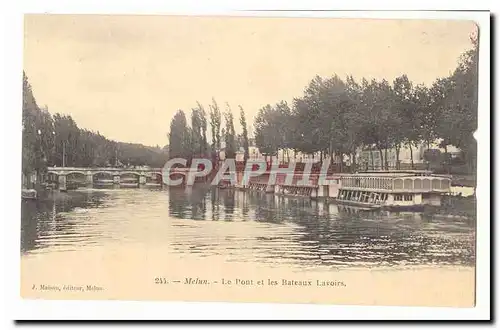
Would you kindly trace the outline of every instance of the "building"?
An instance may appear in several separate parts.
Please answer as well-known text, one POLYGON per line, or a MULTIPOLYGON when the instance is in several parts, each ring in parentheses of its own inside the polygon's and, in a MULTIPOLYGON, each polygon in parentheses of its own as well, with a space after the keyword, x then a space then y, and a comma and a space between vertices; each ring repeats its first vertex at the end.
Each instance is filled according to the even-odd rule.
POLYGON ((24 173, 22 173, 22 188, 25 189, 29 189, 33 188, 37 185, 38 181, 37 175, 35 171, 33 171, 27 175, 24 173))
MULTIPOLYGON (((423 143, 417 146, 412 148, 412 150, 407 146, 401 146, 399 153, 399 160, 400 164, 411 164, 412 160, 412 153, 413 155, 413 164, 426 164, 424 157, 424 153, 428 148, 427 144, 423 143)), ((379 150, 359 150, 356 156, 356 162, 362 169, 363 167, 370 168, 380 168, 382 164, 379 150)), ((387 150, 383 149, 382 152, 384 159, 385 159, 387 153, 387 163, 390 168, 396 168, 397 164, 396 149, 392 148, 387 150)), ((434 143, 430 144, 429 149, 438 150, 443 153, 445 152, 444 148, 440 148, 439 145, 440 141, 437 139, 434 143)), ((448 146, 447 150, 450 155, 455 155, 461 151, 459 149, 452 146, 448 146)))

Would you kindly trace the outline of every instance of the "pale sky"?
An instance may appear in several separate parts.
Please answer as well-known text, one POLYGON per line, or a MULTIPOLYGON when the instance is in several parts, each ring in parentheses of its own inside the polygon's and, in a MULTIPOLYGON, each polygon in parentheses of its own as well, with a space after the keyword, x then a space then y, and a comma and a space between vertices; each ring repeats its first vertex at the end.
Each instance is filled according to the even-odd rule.
POLYGON ((250 124, 260 107, 301 96, 306 85, 316 74, 325 77, 337 74, 342 77, 351 74, 358 80, 363 77, 389 80, 406 73, 414 83, 431 84, 436 78, 448 75, 456 66, 459 55, 471 46, 469 36, 477 30, 472 21, 430 20, 377 20, 314 18, 199 17, 165 16, 26 15, 25 20, 24 66, 39 106, 47 105, 50 112, 70 114, 80 127, 98 131, 110 139, 162 146, 168 143, 167 135, 172 116, 179 109, 185 110, 190 122, 190 111, 199 100, 207 110, 213 96, 223 110, 228 101, 236 115, 235 130, 240 131, 238 109, 240 103, 245 109, 250 124))

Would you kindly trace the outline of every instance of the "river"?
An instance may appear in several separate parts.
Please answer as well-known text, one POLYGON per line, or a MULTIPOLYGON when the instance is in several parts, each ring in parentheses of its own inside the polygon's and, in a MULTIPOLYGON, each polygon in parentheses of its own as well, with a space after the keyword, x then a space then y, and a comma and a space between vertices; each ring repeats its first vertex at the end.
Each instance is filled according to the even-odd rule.
POLYGON ((178 188, 164 189, 85 189, 57 194, 45 201, 22 201, 21 258, 30 273, 42 274, 47 269, 58 269, 72 263, 85 270, 85 261, 95 263, 95 258, 142 258, 139 267, 168 263, 168 269, 192 270, 202 264, 208 267, 245 265, 262 269, 294 269, 300 271, 313 271, 317 274, 327 274, 333 270, 352 269, 419 269, 427 267, 447 267, 451 269, 473 269, 475 261, 475 218, 465 217, 447 217, 443 215, 411 212, 359 211, 334 204, 302 198, 291 198, 261 193, 214 189, 209 187, 197 187, 187 190, 178 188), (76 265, 76 258, 83 263, 76 265))

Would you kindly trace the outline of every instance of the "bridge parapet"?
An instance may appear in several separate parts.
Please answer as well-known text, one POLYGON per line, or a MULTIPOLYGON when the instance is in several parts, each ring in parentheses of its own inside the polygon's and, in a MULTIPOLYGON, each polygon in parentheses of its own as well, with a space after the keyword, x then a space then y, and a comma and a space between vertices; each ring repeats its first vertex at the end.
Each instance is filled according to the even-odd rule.
POLYGON ((139 169, 133 168, 125 168, 103 167, 88 168, 76 167, 48 167, 48 172, 52 172, 58 174, 58 173, 63 174, 75 172, 78 173, 92 174, 101 172, 108 173, 115 173, 119 174, 124 173, 135 173, 139 174, 146 173, 162 173, 162 168, 139 169))
POLYGON ((162 169, 158 168, 141 169, 133 168, 96 167, 92 168, 74 167, 49 167, 48 172, 50 175, 57 176, 56 181, 60 190, 66 190, 66 184, 69 176, 73 174, 79 174, 85 176, 85 183, 88 185, 92 185, 99 181, 101 185, 110 183, 116 185, 134 185, 125 178, 128 176, 133 175, 137 177, 137 185, 144 185, 148 184, 148 177, 154 180, 151 184, 162 184, 162 180, 158 181, 163 175, 162 169), (106 174, 112 177, 112 180, 99 178, 96 182, 96 175, 100 174, 106 174), (124 183, 121 181, 127 181, 124 183))
MULTIPOLYGON (((87 175, 101 173, 105 173, 116 174, 118 175, 131 173, 141 175, 145 175, 153 173, 159 174, 163 174, 164 169, 162 168, 139 169, 135 168, 125 168, 103 167, 88 168, 76 167, 48 167, 48 173, 60 174, 81 173, 87 175)), ((169 169, 169 173, 178 173, 197 172, 197 169, 185 168, 173 168, 169 169)))

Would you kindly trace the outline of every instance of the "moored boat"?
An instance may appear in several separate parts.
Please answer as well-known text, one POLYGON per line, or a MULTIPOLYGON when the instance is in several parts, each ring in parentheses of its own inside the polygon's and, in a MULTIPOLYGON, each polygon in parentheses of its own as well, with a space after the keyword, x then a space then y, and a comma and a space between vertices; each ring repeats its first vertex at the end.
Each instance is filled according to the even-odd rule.
POLYGON ((375 208, 402 208, 413 209, 422 207, 426 205, 440 206, 442 195, 451 193, 451 178, 447 176, 435 175, 428 171, 373 171, 371 172, 362 172, 340 176, 339 189, 337 200, 341 204, 375 208))
POLYGON ((21 196, 23 200, 36 200, 37 198, 37 191, 34 189, 22 189, 21 196))

